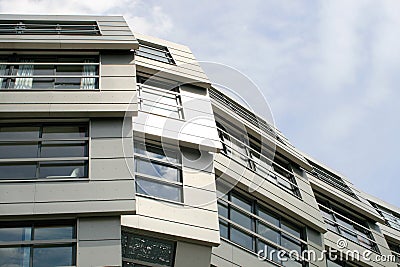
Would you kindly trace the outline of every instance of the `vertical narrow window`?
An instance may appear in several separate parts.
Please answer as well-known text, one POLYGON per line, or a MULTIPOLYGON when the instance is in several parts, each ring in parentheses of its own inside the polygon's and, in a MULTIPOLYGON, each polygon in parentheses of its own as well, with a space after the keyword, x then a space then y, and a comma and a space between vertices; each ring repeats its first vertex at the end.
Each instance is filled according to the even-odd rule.
POLYGON ((18 67, 16 74, 15 85, 15 89, 31 89, 33 84, 33 75, 34 65, 33 65, 29 63, 33 63, 33 60, 23 60, 18 67))

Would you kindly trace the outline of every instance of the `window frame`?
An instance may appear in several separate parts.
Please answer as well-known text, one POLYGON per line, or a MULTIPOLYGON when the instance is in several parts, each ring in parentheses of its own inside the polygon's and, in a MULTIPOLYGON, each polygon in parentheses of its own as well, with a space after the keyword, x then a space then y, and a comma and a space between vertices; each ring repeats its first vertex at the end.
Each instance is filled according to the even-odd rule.
POLYGON ((0 55, 0 66, 5 66, 4 75, 0 74, 0 91, 19 91, 23 90, 36 91, 64 91, 62 90, 73 91, 75 90, 80 91, 96 91, 100 90, 100 54, 94 54, 85 55, 81 54, 55 54, 43 55, 31 53, 0 55), (79 66, 83 66, 79 71, 80 74, 57 74, 57 67, 62 67, 79 66), (52 74, 44 74, 42 75, 34 74, 36 67, 40 67, 47 66, 46 70, 51 70, 52 74), (17 88, 15 84, 17 79, 25 80, 29 80, 29 84, 28 88, 17 88), (18 71, 21 66, 29 66, 31 74, 27 75, 18 75, 18 71), (49 79, 45 82, 50 86, 39 87, 35 87, 34 83, 44 79, 49 79), (86 67, 93 67, 95 68, 95 75, 91 74, 85 75, 86 67), (69 83, 60 81, 63 79, 72 79, 69 83), (74 79, 79 79, 79 84, 72 81, 74 79), (86 88, 89 84, 91 88, 86 88), (88 79, 94 79, 94 82, 90 80, 88 79), (90 82, 87 84, 82 84, 86 82, 90 82), (73 86, 70 84, 76 84, 73 86))
MULTIPOLYGON (((226 198, 218 198, 218 212, 221 205, 227 208, 228 218, 225 217, 218 213, 220 228, 222 223, 227 229, 227 233, 228 237, 221 236, 222 239, 228 242, 236 245, 243 249, 252 253, 256 253, 260 250, 264 250, 264 247, 260 248, 257 246, 261 242, 278 251, 281 250, 288 252, 291 250, 282 246, 282 239, 286 237, 293 241, 298 242, 302 251, 307 248, 307 244, 305 232, 305 226, 296 224, 292 219, 279 212, 274 210, 270 206, 256 198, 251 196, 239 189, 229 191, 226 198), (231 229, 232 227, 246 234, 252 238, 252 248, 248 248, 231 240, 231 229), (250 217, 252 221, 252 229, 249 229, 232 220, 231 215, 231 209, 236 209, 250 217), (279 234, 279 242, 277 243, 270 240, 262 235, 259 231, 259 223, 261 223, 279 234), (232 202, 232 194, 238 196, 251 202, 251 211, 249 211, 232 202), (260 210, 271 215, 279 221, 279 226, 265 219, 258 214, 260 210), (282 228, 282 224, 293 226, 299 229, 300 238, 282 228)), ((307 259, 301 258, 301 254, 298 262, 304 266, 306 265, 307 259)), ((267 259, 267 261, 272 261, 272 259, 267 259)), ((273 262, 276 263, 281 264, 278 262, 273 262)))
POLYGON ((6 222, 0 223, 0 228, 15 228, 22 227, 30 229, 30 240, 3 241, 0 241, 0 248, 15 248, 19 247, 22 248, 27 247, 29 250, 29 263, 31 267, 34 259, 34 252, 35 248, 67 247, 71 247, 72 251, 71 259, 72 263, 71 267, 76 265, 77 253, 77 224, 76 220, 55 220, 53 221, 37 221, 15 222, 6 222), (66 239, 39 239, 35 240, 34 234, 36 228, 43 227, 51 227, 54 226, 68 226, 72 227, 72 238, 66 239))
POLYGON ((138 56, 164 63, 172 65, 176 65, 175 61, 172 56, 168 48, 169 47, 159 45, 145 41, 141 40, 137 40, 139 41, 139 49, 135 50, 135 55, 138 56), (144 48, 149 51, 141 51, 140 48, 144 48), (162 56, 158 54, 157 54, 157 52, 165 54, 162 56))
POLYGON ((28 164, 35 167, 36 171, 33 177, 23 177, 25 176, 10 178, 0 178, 0 182, 36 181, 72 180, 74 181, 86 179, 89 179, 90 171, 89 165, 90 161, 90 121, 80 121, 78 122, 47 122, 5 123, 0 123, 0 128, 27 127, 34 127, 39 129, 33 132, 37 133, 37 137, 33 138, 12 138, 0 139, 1 144, 11 143, 9 144, 27 143, 27 142, 36 144, 36 157, 4 158, 0 159, 0 166, 23 165, 28 164), (50 141, 51 142, 56 142, 61 146, 65 145, 67 146, 73 142, 83 144, 83 148, 84 156, 63 156, 41 157, 41 152, 43 148, 42 144, 50 141), (83 168, 83 175, 79 176, 65 175, 52 175, 45 177, 41 177, 40 172, 43 164, 54 164, 69 165, 66 163, 81 163, 83 168), (43 129, 63 127, 71 127, 84 127, 84 137, 75 137, 71 138, 57 137, 53 138, 43 137, 43 129))
MULTIPOLYGON (((250 145, 246 144, 244 134, 240 134, 235 131, 233 132, 238 135, 234 136, 227 132, 221 122, 217 121, 217 129, 219 138, 223 148, 220 153, 260 176, 265 180, 273 184, 283 190, 289 193, 297 198, 302 199, 299 186, 297 185, 296 176, 291 165, 290 170, 281 165, 276 159, 280 158, 284 159, 284 157, 276 152, 273 160, 272 160, 256 150, 250 145), (272 169, 270 170, 257 162, 254 158, 254 154, 258 155, 259 158, 262 158, 263 162, 271 164, 272 169), (278 169, 287 174, 286 177, 276 170, 278 169), (290 189, 279 180, 283 181, 291 187, 290 189), (242 151, 234 148, 236 147, 240 147, 242 151), (236 159, 238 154, 241 160, 236 159), (231 145, 236 142, 235 146, 231 145), (262 176, 267 174, 267 177, 262 176), (257 169, 264 169, 261 171, 257 169)), ((288 163, 290 166, 290 161, 285 159, 288 163)))
MULTIPOLYGON (((136 136, 134 139, 134 153, 135 181, 136 195, 149 198, 154 198, 156 199, 174 203, 183 204, 184 202, 183 182, 182 161, 182 157, 179 149, 175 148, 171 145, 147 138, 143 138, 136 136), (174 200, 157 196, 142 193, 138 193, 138 186, 140 186, 137 182, 138 178, 140 180, 145 180, 154 183, 171 187, 178 188, 179 193, 178 200, 174 200), (155 162, 159 164, 164 165, 172 169, 177 170, 178 180, 174 181, 166 179, 152 175, 141 172, 137 170, 137 159, 144 161, 155 162), (142 154, 136 151, 136 147, 138 144, 142 146, 144 145, 145 149, 149 146, 157 147, 161 149, 166 157, 169 157, 165 153, 166 150, 176 152, 176 162, 171 162, 166 159, 161 159, 147 155, 142 154)), ((144 150, 146 154, 147 150, 144 150)))
POLYGON ((318 206, 325 223, 335 227, 335 230, 329 227, 327 227, 328 230, 373 252, 380 254, 377 242, 374 239, 371 229, 369 229, 367 222, 360 218, 358 218, 349 214, 349 211, 345 211, 332 201, 318 195, 316 198, 318 206), (340 223, 340 221, 344 221, 347 224, 352 226, 352 229, 345 225, 340 223), (372 244, 368 245, 366 243, 361 241, 361 238, 368 241, 372 244), (356 240, 349 238, 346 234, 352 235, 356 240), (330 214, 332 218, 327 218, 326 214, 330 214))
POLYGON ((180 89, 180 84, 179 82, 159 77, 153 77, 149 74, 137 72, 138 103, 140 111, 147 113, 165 117, 180 120, 184 120, 185 116, 184 111, 180 89), (175 104, 166 103, 162 103, 163 98, 174 100, 175 104), (149 79, 153 82, 157 81, 160 86, 151 85, 146 83, 149 79), (146 94, 151 94, 156 96, 158 98, 156 100, 143 96, 146 94), (170 112, 166 115, 161 112, 156 112, 156 109, 163 109, 170 112), (147 110, 145 106, 153 107, 153 109, 147 110), (172 114, 176 114, 175 116, 171 116, 172 114))

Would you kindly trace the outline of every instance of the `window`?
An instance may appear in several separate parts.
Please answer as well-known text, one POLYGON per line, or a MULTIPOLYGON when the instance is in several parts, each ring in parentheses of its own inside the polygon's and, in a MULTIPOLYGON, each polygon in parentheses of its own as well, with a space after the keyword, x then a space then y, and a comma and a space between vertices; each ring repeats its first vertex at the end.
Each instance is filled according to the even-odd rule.
POLYGON ((100 35, 100 31, 98 26, 95 21, 17 21, 0 21, 0 35, 38 35, 36 34, 45 35, 60 35, 58 34, 67 35, 100 35))
POLYGON ((129 267, 133 266, 137 267, 166 266, 174 266, 175 244, 174 242, 165 240, 152 238, 145 236, 134 234, 127 231, 122 231, 121 241, 122 245, 122 253, 123 267, 129 267))
POLYGON ((386 225, 400 231, 400 215, 390 210, 371 202, 371 203, 375 208, 382 216, 385 219, 386 225))
POLYGON ((223 197, 218 200, 218 210, 220 221, 220 236, 229 240, 248 250, 252 251, 256 253, 260 251, 267 252, 267 256, 268 260, 288 266, 304 266, 306 262, 302 259, 291 259, 285 263, 278 260, 278 252, 281 250, 287 251, 296 250, 300 256, 302 252, 306 247, 306 243, 304 240, 304 228, 298 226, 289 221, 271 210, 263 203, 254 198, 248 197, 238 191, 231 191, 227 196, 223 197))
POLYGON ((181 158, 180 151, 171 146, 165 145, 157 141, 149 140, 144 141, 137 139, 134 144, 135 157, 136 191, 138 194, 156 197, 177 202, 183 202, 183 186, 182 181, 181 158))
POLYGON ((32 89, 93 89, 99 88, 99 58, 95 56, 51 56, 29 55, 14 55, 0 57, 0 89, 13 89, 17 90, 32 89))
POLYGON ((76 237, 75 222, 70 221, 56 222, 41 222, 20 223, 8 223, 0 225, 0 267, 7 266, 14 266, 33 267, 38 266, 42 267, 63 266, 71 266, 76 264, 76 237))
POLYGON ((399 267, 400 265, 400 244, 392 243, 393 242, 388 242, 389 248, 394 256, 395 257, 395 261, 399 267))
POLYGON ((16 179, 55 178, 77 178, 88 177, 88 128, 87 124, 78 123, 70 124, 38 123, 30 124, 14 124, 0 125, 0 179, 7 180, 16 179))
POLYGON ((139 49, 135 51, 136 55, 162 62, 170 64, 175 64, 175 63, 167 47, 157 45, 139 40, 139 49))
POLYGON ((328 230, 336 233, 347 239, 352 241, 366 248, 376 252, 379 252, 377 245, 370 230, 367 225, 366 221, 357 218, 342 210, 330 201, 317 198, 318 203, 323 217, 327 226, 328 230))
POLYGON ((140 110, 146 112, 163 116, 173 118, 180 119, 184 119, 183 109, 180 92, 180 88, 177 82, 165 79, 159 78, 150 77, 150 75, 144 74, 137 74, 138 92, 138 96, 139 106, 140 110))
POLYGON ((343 179, 336 175, 326 170, 321 167, 310 161, 308 162, 313 166, 313 170, 310 174, 322 181, 332 186, 346 194, 358 200, 357 196, 354 193, 343 180, 343 179))
POLYGON ((251 170, 261 176, 268 181, 276 185, 282 189, 300 198, 301 198, 300 191, 296 183, 295 177, 290 162, 282 155, 276 153, 273 160, 260 153, 261 147, 250 141, 250 145, 245 144, 248 139, 255 140, 255 137, 248 138, 234 131, 232 131, 235 135, 228 133, 222 125, 221 123, 217 122, 218 132, 219 137, 223 146, 222 153, 243 166, 251 170))
POLYGON ((347 262, 338 260, 333 261, 329 259, 327 259, 326 262, 327 267, 359 267, 361 266, 356 264, 348 261, 347 262))

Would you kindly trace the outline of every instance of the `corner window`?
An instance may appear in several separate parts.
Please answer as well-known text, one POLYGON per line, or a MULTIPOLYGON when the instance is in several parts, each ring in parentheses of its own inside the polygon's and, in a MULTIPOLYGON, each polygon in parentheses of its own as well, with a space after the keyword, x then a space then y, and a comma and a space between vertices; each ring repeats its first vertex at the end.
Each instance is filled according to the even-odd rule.
POLYGON ((399 231, 400 231, 400 215, 396 213, 395 212, 371 202, 371 203, 375 208, 381 215, 385 220, 386 225, 399 231))
POLYGON ((163 46, 161 46, 147 42, 146 42, 139 40, 139 49, 135 51, 136 55, 151 59, 162 62, 170 64, 175 64, 175 63, 167 47, 163 46))
POLYGON ((68 221, 62 222, 53 222, 9 223, 0 225, 0 266, 71 266, 76 264, 76 235, 75 222, 68 221))
POLYGON ((13 55, 0 57, 0 89, 7 89, 23 90, 32 89, 81 89, 86 90, 99 88, 99 58, 95 56, 50 56, 28 55, 17 55, 13 55))
POLYGON ((306 247, 306 243, 304 240, 304 229, 294 224, 271 210, 263 203, 254 198, 246 196, 237 191, 230 191, 227 198, 222 198, 218 200, 218 210, 221 236, 246 249, 256 253, 263 251, 263 255, 270 261, 280 264, 291 264, 287 266, 304 266, 306 259, 291 259, 287 262, 281 262, 278 258, 278 254, 282 249, 289 256, 288 252, 294 250, 300 255, 306 247))
POLYGON ((375 252, 379 252, 378 247, 374 239, 371 231, 368 227, 366 222, 361 219, 356 218, 348 213, 339 208, 335 204, 330 201, 317 198, 317 201, 323 217, 327 225, 327 229, 338 234, 339 235, 360 245, 375 252))
POLYGON ((127 231, 122 231, 121 239, 122 247, 122 253, 123 267, 138 266, 161 266, 170 267, 174 266, 175 244, 174 242, 160 239, 153 238, 141 235, 134 234, 127 231))
POLYGON ((14 124, 0 125, 0 179, 6 180, 19 179, 32 179, 43 178, 47 179, 56 178, 77 178, 88 177, 88 125, 80 123, 70 124, 36 123, 30 124, 14 124))
POLYGON ((135 166, 136 192, 142 195, 151 196, 177 202, 183 202, 183 189, 180 151, 171 146, 165 145, 157 141, 147 140, 146 141, 137 139, 134 144, 135 158, 135 166))
POLYGON ((259 175, 268 181, 276 185, 287 192, 297 197, 301 198, 300 190, 297 185, 290 161, 282 155, 275 153, 273 160, 261 153, 260 141, 253 137, 247 138, 245 135, 233 130, 228 133, 223 125, 217 121, 217 130, 223 148, 221 152, 232 160, 259 175), (250 140, 250 144, 248 144, 248 140, 250 140))

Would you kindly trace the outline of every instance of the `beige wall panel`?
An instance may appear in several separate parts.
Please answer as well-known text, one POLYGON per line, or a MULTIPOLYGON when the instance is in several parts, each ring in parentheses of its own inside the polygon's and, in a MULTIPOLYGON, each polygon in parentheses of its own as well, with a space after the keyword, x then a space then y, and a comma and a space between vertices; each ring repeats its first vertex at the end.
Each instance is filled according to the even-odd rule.
POLYGON ((149 217, 156 218, 161 221, 168 221, 175 222, 181 224, 185 224, 194 227, 201 227, 206 229, 219 230, 218 226, 216 223, 216 212, 214 211, 202 210, 202 209, 164 202, 147 198, 141 197, 137 197, 137 214, 143 216, 149 217))
POLYGON ((209 267, 211 258, 211 246, 206 246, 198 245, 185 242, 181 242, 177 242, 175 262, 175 267, 209 267))
POLYGON ((134 179, 134 173, 133 158, 117 158, 113 159, 91 159, 90 166, 90 180, 106 180, 113 179, 111 180, 120 179, 130 179, 130 180, 134 179))
POLYGON ((105 138, 103 139, 97 138, 91 140, 90 149, 91 158, 113 158, 132 157, 133 153, 133 142, 132 138, 105 138))

